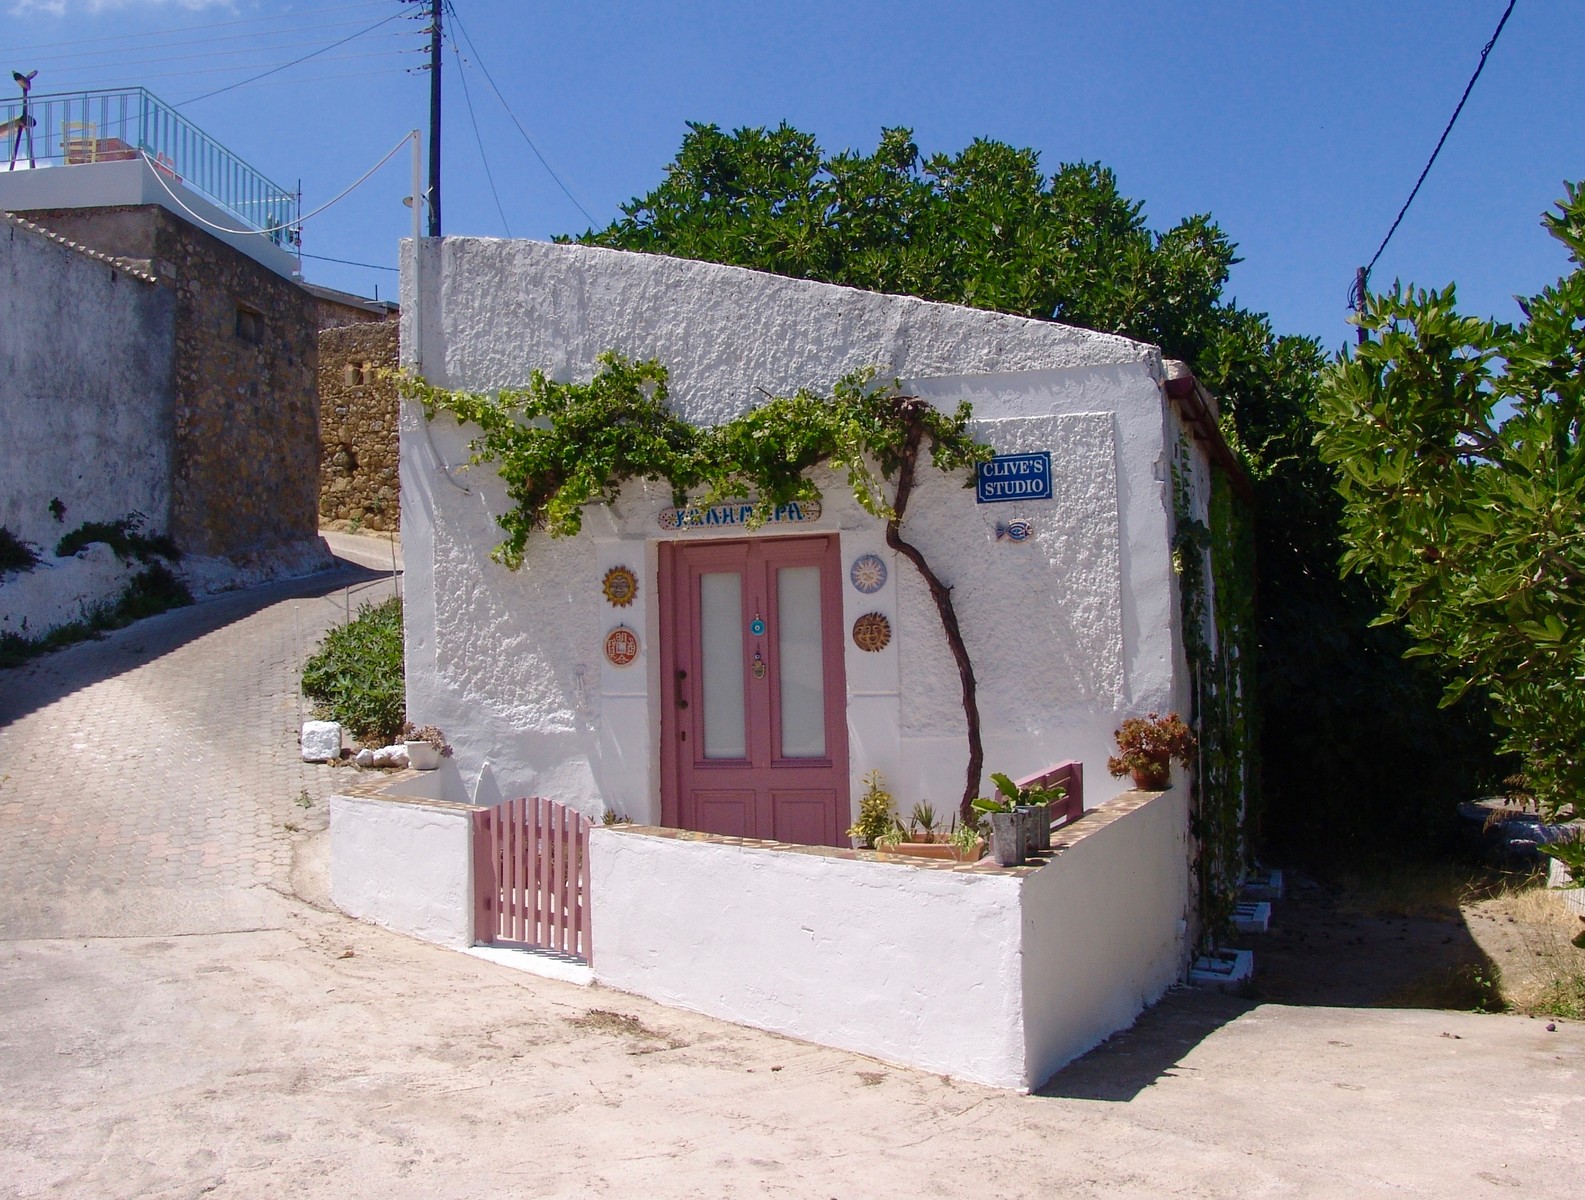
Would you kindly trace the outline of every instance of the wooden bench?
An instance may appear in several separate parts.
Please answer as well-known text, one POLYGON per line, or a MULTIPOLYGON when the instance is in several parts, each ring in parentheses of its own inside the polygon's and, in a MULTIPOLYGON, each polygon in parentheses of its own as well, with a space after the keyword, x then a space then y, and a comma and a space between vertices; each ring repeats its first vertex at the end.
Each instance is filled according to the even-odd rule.
POLYGON ((1067 760, 1034 775, 1014 781, 1019 788, 1050 787, 1062 786, 1066 791, 1062 800, 1051 805, 1051 820, 1053 828, 1068 824, 1084 813, 1083 788, 1083 764, 1076 760, 1067 760))

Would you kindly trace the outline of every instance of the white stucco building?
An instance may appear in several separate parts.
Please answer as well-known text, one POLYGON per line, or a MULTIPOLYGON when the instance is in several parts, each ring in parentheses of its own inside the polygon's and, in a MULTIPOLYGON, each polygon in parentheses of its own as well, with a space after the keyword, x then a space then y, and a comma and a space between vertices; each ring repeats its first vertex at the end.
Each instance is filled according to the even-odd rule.
MULTIPOLYGON (((507 496, 490 466, 468 467, 470 430, 405 403, 401 435, 408 711, 413 720, 442 726, 456 750, 447 782, 396 789, 485 806, 511 795, 549 796, 598 820, 608 810, 656 831, 594 829, 590 849, 597 979, 692 1008, 988 1082, 1027 1088, 1134 1016, 1183 972, 1194 931, 1185 780, 1163 794, 1130 793, 1105 770, 1123 716, 1192 709, 1173 556, 1175 486, 1203 519, 1212 470, 1230 461, 1204 392, 1150 345, 1057 324, 671 258, 520 241, 450 238, 423 242, 403 260, 403 359, 437 387, 478 390, 522 385, 536 368, 559 380, 588 379, 606 350, 666 365, 672 406, 690 422, 713 425, 802 386, 818 392, 866 365, 946 410, 971 401, 977 436, 1011 459, 999 478, 1050 474, 1047 498, 998 499, 923 465, 903 530, 950 588, 978 680, 987 770, 1022 777, 1069 759, 1084 766, 1087 815, 1044 867, 922 870, 844 849, 866 771, 880 770, 904 815, 921 799, 950 814, 962 794, 968 752, 957 671, 924 582, 835 476, 818 477, 823 502, 746 532, 732 510, 677 512, 664 485, 629 484, 613 506, 590 508, 577 538, 531 537, 520 572, 490 562, 507 496), (948 965, 894 951, 918 933, 949 946, 948 965), (894 990, 898 1011, 854 1017, 894 990), (774 843, 829 847, 788 855, 774 843)), ((473 926, 411 916, 372 878, 405 871, 444 808, 415 813, 408 833, 355 834, 372 800, 341 805, 340 885, 350 910, 445 941, 469 942, 473 926)))

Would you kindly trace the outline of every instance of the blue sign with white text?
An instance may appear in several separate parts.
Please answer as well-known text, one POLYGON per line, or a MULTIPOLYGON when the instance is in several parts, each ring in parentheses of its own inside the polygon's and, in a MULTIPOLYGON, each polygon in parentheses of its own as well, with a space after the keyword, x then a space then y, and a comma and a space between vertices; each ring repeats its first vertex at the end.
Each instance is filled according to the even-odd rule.
POLYGON ((989 503, 1048 499, 1052 498, 1052 476, 1050 451, 996 456, 988 462, 979 464, 976 485, 977 503, 989 503))

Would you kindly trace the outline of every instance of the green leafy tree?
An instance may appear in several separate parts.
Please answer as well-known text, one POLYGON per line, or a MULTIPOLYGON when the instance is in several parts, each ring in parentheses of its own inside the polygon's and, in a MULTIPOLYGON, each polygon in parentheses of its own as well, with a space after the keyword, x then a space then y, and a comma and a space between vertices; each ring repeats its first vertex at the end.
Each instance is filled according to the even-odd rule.
POLYGON ((1489 730, 1473 705, 1438 712, 1434 674, 1400 658, 1408 640, 1397 629, 1368 627, 1380 607, 1374 585, 1359 576, 1337 579, 1342 504, 1314 447, 1314 388, 1324 357, 1313 339, 1275 336, 1266 317, 1222 298, 1237 248, 1208 215, 1193 215, 1161 233, 1147 227, 1141 205, 1122 196, 1113 173, 1094 162, 1065 164, 1046 176, 1034 151, 979 139, 958 154, 923 156, 907 128, 885 129, 874 152, 825 154, 812 136, 788 126, 724 130, 692 123, 660 186, 625 206, 620 220, 577 239, 588 244, 686 257, 1069 323, 1150 342, 1189 363, 1222 404, 1224 432, 1242 455, 1254 482, 1259 590, 1260 734, 1266 839, 1313 857, 1344 854, 1411 835, 1424 841, 1428 814, 1452 811, 1448 800, 1494 772, 1489 730))
POLYGON ((1412 640, 1408 653, 1433 659, 1449 676, 1444 703, 1484 692, 1504 733, 1502 748, 1519 756, 1524 781, 1549 815, 1563 818, 1585 815, 1585 480, 1581 435, 1585 397, 1585 192, 1569 183, 1566 196, 1543 223, 1567 248, 1574 269, 1554 285, 1520 303, 1524 319, 1513 325, 1459 315, 1452 285, 1441 291, 1402 287, 1368 298, 1358 321, 1371 337, 1328 369, 1320 387, 1317 445, 1335 471, 1344 507, 1344 571, 1371 576, 1384 588, 1380 623, 1400 623, 1412 640))

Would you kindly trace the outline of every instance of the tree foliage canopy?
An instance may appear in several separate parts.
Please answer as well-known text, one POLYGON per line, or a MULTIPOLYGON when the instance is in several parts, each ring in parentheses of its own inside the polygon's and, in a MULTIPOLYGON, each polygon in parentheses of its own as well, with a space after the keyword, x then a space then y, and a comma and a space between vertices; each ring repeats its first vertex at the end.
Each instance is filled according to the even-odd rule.
POLYGON ((1585 451, 1580 443, 1585 410, 1585 192, 1571 183, 1557 210, 1543 220, 1567 249, 1575 270, 1521 305, 1524 318, 1516 326, 1459 315, 1453 286, 1439 292, 1403 287, 1368 298, 1359 322, 1372 337, 1327 370, 1322 383, 1317 441, 1322 457, 1335 468, 1344 505, 1345 571, 1369 574, 1384 587, 1382 622, 1401 622, 1413 639, 1411 654, 1433 657, 1449 671, 1448 703, 1475 689, 1486 693, 1507 733, 1503 747, 1521 756, 1525 781, 1552 814, 1582 815, 1585 786, 1585 451))
POLYGON ((1266 318, 1222 297, 1237 248, 1209 216, 1197 214, 1157 233, 1099 163, 1065 163, 1046 176, 1035 151, 979 139, 958 154, 922 155, 908 129, 885 129, 875 151, 825 154, 812 136, 785 125, 725 132, 711 124, 692 124, 659 186, 624 207, 622 218, 577 240, 590 244, 698 259, 1064 322, 1148 341, 1188 363, 1221 401, 1224 433, 1243 456, 1256 488, 1262 767, 1266 838, 1315 857, 1381 844, 1395 835, 1424 837, 1428 818, 1493 771, 1489 739, 1478 713, 1436 711, 1437 684, 1430 673, 1400 659, 1407 639, 1395 628, 1366 628, 1379 609, 1373 587, 1359 575, 1339 581, 1341 503, 1315 448, 1314 387, 1324 357, 1314 339, 1276 336, 1266 318))

